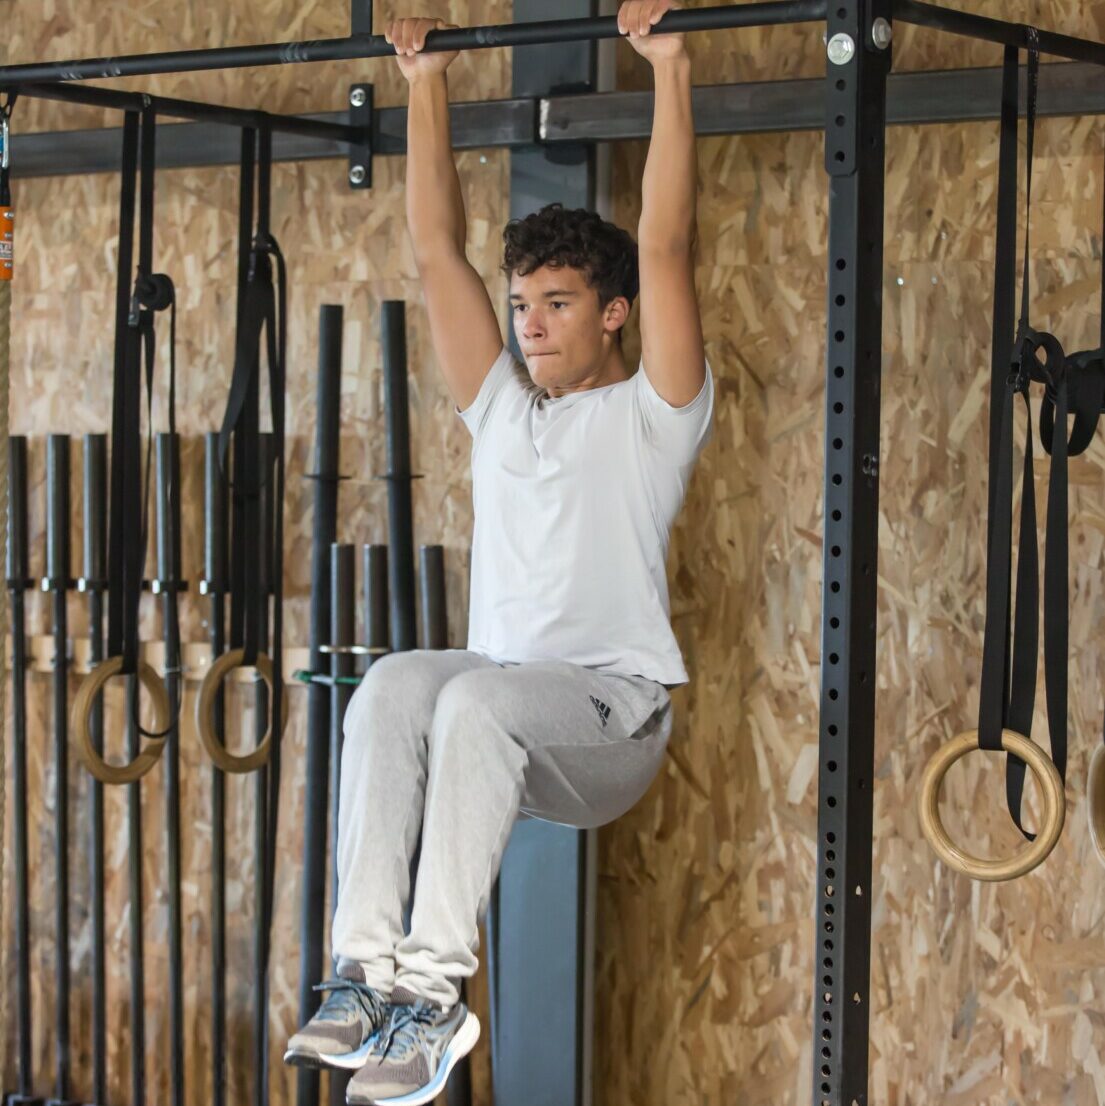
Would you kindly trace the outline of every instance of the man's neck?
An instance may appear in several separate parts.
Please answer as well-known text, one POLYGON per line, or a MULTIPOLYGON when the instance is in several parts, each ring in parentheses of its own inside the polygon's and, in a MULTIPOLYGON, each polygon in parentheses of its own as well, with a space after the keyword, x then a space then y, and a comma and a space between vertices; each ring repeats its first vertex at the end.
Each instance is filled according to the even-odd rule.
POLYGON ((596 370, 577 383, 548 389, 548 394, 553 398, 606 386, 628 379, 629 375, 620 346, 612 346, 596 370))

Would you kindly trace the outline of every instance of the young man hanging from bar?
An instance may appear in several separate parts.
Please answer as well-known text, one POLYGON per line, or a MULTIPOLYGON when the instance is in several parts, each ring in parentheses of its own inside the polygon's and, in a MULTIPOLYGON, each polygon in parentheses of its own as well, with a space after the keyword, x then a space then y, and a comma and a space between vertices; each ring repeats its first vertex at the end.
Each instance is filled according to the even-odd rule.
POLYGON ((711 435, 714 388, 705 354, 694 280, 697 175, 689 61, 681 34, 648 34, 672 0, 629 0, 618 10, 619 29, 654 68, 656 99, 637 239, 591 212, 551 205, 505 227, 504 270, 509 274, 511 313, 524 367, 507 350, 485 284, 466 258, 466 218, 450 140, 446 71, 455 53, 421 53, 428 32, 447 26, 434 18, 399 19, 386 27, 410 92, 406 189, 409 230, 423 288, 435 354, 462 420, 471 433, 474 520, 468 648, 391 654, 372 665, 345 714, 338 850, 339 888, 331 942, 338 972, 318 1013, 288 1042, 288 1062, 358 1069, 348 1088, 349 1103, 429 1103, 479 1036, 479 1024, 459 997, 459 984, 477 971, 478 928, 518 813, 576 827, 597 827, 622 815, 645 793, 662 765, 672 724, 670 690, 688 678, 670 623, 665 564, 669 538, 697 458, 711 435), (642 365, 631 373, 620 340, 639 286, 642 365), (409 933, 402 923, 411 888, 408 868, 422 834, 409 933))

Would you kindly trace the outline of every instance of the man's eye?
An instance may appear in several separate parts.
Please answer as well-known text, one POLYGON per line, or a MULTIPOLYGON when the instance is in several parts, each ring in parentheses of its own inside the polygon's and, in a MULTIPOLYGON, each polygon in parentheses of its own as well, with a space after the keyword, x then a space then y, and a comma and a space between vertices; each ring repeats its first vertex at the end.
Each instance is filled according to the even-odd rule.
POLYGON ((559 307, 566 306, 566 303, 562 301, 553 301, 551 306, 559 308, 559 307))
POLYGON ((526 305, 516 304, 513 307, 513 311, 516 313, 520 311, 526 305))

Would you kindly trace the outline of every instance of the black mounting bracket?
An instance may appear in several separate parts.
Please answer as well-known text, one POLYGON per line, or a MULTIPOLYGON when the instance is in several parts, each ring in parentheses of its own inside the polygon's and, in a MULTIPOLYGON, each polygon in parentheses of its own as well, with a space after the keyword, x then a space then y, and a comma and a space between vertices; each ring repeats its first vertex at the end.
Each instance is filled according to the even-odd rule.
POLYGON ((369 189, 372 184, 372 129, 373 107, 373 85, 365 83, 351 85, 349 91, 349 125, 364 133, 364 143, 351 144, 349 150, 349 184, 352 189, 369 189))
POLYGON ((373 30, 372 25, 372 0, 351 0, 351 35, 357 35, 362 34, 371 35, 373 30))
POLYGON ((830 4, 826 24, 827 79, 826 84, 825 160, 826 170, 831 177, 846 177, 856 173, 855 138, 860 112, 871 110, 870 97, 865 97, 859 74, 863 70, 874 72, 876 67, 884 77, 889 70, 891 57, 892 9, 890 0, 868 0, 860 6, 856 3, 830 4), (857 56, 861 44, 867 54, 872 55, 869 65, 861 67, 857 56))

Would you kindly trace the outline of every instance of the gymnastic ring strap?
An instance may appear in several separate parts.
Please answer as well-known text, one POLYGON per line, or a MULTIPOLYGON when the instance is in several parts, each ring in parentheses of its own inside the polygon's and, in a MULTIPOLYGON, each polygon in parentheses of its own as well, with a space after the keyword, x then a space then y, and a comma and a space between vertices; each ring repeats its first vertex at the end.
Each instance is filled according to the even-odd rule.
MULTIPOLYGON (((202 743, 212 762, 225 773, 246 774, 262 769, 269 761, 273 746, 271 722, 262 739, 248 754, 238 755, 229 752, 216 733, 215 702, 221 684, 230 671, 243 665, 244 649, 231 649, 217 657, 204 677, 196 701, 196 725, 202 743)), ((273 699, 274 670, 272 662, 266 653, 258 653, 253 666, 267 685, 270 703, 273 699)), ((271 716, 279 717, 282 729, 287 726, 287 690, 281 687, 281 710, 271 712, 271 716)))
POLYGON ((1045 752, 1032 741, 1009 729, 1002 732, 1002 750, 1027 762, 1037 780, 1042 798, 1042 824, 1034 839, 1012 856, 1002 859, 988 859, 975 856, 959 846, 952 840, 944 825, 939 812, 940 787, 951 766, 967 754, 980 748, 978 730, 960 734, 940 747, 927 764, 921 782, 919 805, 921 828, 931 847, 949 867, 971 878, 984 881, 1003 881, 1017 878, 1033 870, 1052 852, 1061 835, 1065 819, 1065 800, 1063 783, 1055 766, 1045 752))
MULTIPOLYGON (((1045 677, 1048 723, 1055 767, 1062 781, 1066 766, 1066 710, 1068 610, 1067 505, 1067 440, 1068 380, 1066 355, 1055 336, 1033 329, 1029 322, 1029 267, 1026 260, 1021 298, 1021 314, 1014 341, 1010 331, 1015 298, 1018 51, 1010 47, 1005 54, 1002 97, 998 240, 995 276, 995 319, 990 401, 989 506, 986 582, 986 615, 977 735, 980 748, 995 751, 1009 748, 1003 733, 1011 731, 1029 738, 1034 713, 1039 636, 1039 561, 1032 449, 1033 440, 1029 388, 1033 381, 1044 384, 1062 434, 1053 435, 1044 570, 1045 677), (1015 619, 1011 616, 1013 506, 1014 416, 1018 393, 1025 403, 1027 429, 1023 465, 1015 619)), ((1025 838, 1033 840, 1020 819, 1026 763, 1015 753, 1007 758, 1006 788, 1008 812, 1025 838)), ((1029 34, 1028 76, 1028 163, 1026 192, 1031 209, 1031 167, 1039 61, 1034 32, 1029 34)), ((1029 225, 1026 219, 1025 258, 1030 252, 1029 225)))
MULTIPOLYGON (((113 656, 99 663, 81 682, 70 713, 70 725, 75 737, 77 755, 90 774, 102 784, 123 785, 137 782, 156 765, 166 745, 167 737, 160 737, 149 741, 146 746, 135 758, 125 765, 109 765, 93 744, 90 724, 93 708, 109 679, 123 673, 123 657, 113 656)), ((154 731, 167 730, 170 711, 168 696, 162 681, 154 669, 146 662, 139 659, 136 674, 141 685, 148 692, 154 715, 154 731)))
MULTIPOLYGON (((120 199, 120 224, 116 294, 109 527, 107 652, 120 660, 122 674, 136 674, 139 670, 139 614, 148 539, 152 436, 152 411, 156 342, 154 319, 157 312, 169 309, 171 320, 168 403, 168 431, 175 434, 175 293, 169 277, 153 272, 154 190, 156 167, 156 112, 149 105, 140 112, 128 111, 124 121, 120 199), (142 376, 145 380, 148 428, 144 463, 142 455, 142 376), (135 249, 135 222, 136 200, 138 219, 137 272, 132 273, 135 249)), ((181 709, 179 700, 152 731, 143 727, 136 715, 132 720, 141 735, 158 743, 169 736, 181 709)))

